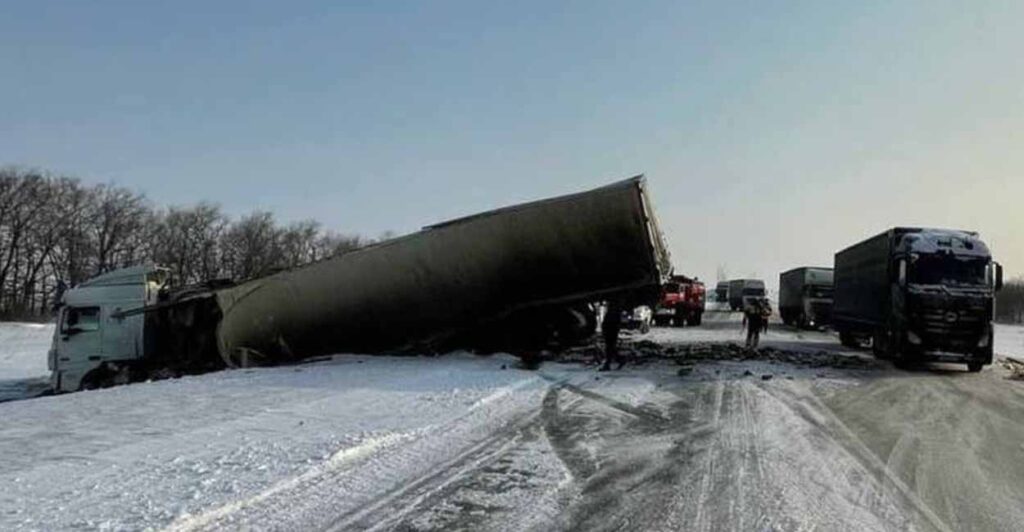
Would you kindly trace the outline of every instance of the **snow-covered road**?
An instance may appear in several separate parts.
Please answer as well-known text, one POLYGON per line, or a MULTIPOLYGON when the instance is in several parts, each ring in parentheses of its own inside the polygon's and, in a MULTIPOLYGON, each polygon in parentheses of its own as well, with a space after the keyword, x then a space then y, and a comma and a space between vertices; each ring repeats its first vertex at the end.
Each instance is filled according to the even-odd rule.
MULTIPOLYGON (((952 365, 923 370, 810 368, 762 361, 703 361, 682 377, 672 361, 655 361, 607 374, 582 365, 547 363, 538 371, 519 370, 511 357, 455 354, 436 358, 339 356, 332 360, 289 367, 228 371, 200 376, 0 404, 0 530, 108 529, 259 530, 442 529, 485 530, 575 529, 777 530, 1018 530, 1024 520, 1024 383, 1006 380, 1006 370, 995 366, 971 375, 952 365)), ((664 345, 741 340, 736 315, 710 315, 704 328, 655 330, 646 337, 664 345)), ((773 327, 764 342, 771 347, 865 355, 841 349, 831 335, 773 327)), ((26 378, 44 368, 49 329, 30 334, 19 328, 19 353, 38 342, 43 363, 35 369, 0 340, 0 361, 14 360, 0 379, 26 378)), ((1000 353, 1024 355, 1024 329, 1000 327, 996 341, 1000 353)))

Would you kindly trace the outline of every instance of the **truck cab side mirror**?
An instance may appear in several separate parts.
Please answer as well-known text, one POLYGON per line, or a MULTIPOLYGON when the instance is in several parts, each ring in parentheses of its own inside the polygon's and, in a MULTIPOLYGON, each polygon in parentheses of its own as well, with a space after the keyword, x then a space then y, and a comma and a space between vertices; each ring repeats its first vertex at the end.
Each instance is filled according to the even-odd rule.
POLYGON ((907 278, 907 263, 906 259, 900 259, 899 262, 898 282, 901 287, 906 286, 907 278))
POLYGON ((1003 269, 1000 263, 994 263, 994 270, 995 274, 994 279, 994 290, 999 291, 1003 286, 1003 269))

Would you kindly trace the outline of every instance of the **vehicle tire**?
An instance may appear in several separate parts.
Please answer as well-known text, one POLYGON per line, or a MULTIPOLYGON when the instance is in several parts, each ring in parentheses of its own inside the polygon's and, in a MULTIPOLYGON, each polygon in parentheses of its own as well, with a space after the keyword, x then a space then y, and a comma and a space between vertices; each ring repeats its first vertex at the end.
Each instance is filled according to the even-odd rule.
POLYGON ((674 322, 675 326, 679 327, 683 327, 686 322, 685 310, 681 308, 677 308, 675 313, 674 322))
POLYGON ((646 321, 643 321, 640 325, 639 330, 641 334, 646 334, 650 332, 651 327, 650 322, 646 321))
POLYGON ((694 321, 691 325, 697 326, 701 326, 702 324, 702 313, 699 313, 695 315, 694 321))
POLYGON ((872 351, 875 357, 881 359, 886 359, 891 358, 892 354, 891 347, 886 332, 881 330, 875 332, 872 338, 872 351))
POLYGON ((974 373, 979 372, 983 369, 984 365, 982 362, 968 362, 967 367, 968 371, 974 373))
POLYGON ((851 348, 860 348, 861 346, 855 336, 847 332, 841 331, 839 335, 841 345, 851 348))
POLYGON ((665 326, 670 323, 671 319, 669 318, 660 317, 656 317, 655 319, 654 317, 654 325, 659 326, 665 326))

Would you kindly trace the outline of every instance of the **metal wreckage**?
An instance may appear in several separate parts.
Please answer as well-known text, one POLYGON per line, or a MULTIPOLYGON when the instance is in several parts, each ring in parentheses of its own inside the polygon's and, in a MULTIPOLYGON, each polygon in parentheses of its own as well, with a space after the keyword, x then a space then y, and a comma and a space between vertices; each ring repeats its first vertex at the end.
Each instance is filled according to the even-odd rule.
POLYGON ((219 282, 176 288, 169 285, 170 271, 158 266, 138 266, 107 273, 83 283, 64 294, 49 360, 54 391, 69 391, 176 374, 202 372, 221 368, 279 364, 338 353, 432 352, 457 348, 525 354, 541 349, 566 347, 592 336, 597 322, 595 303, 615 299, 628 307, 657 302, 663 279, 671 273, 670 259, 650 203, 643 175, 588 191, 506 207, 425 227, 421 231, 290 270, 236 284, 219 282))

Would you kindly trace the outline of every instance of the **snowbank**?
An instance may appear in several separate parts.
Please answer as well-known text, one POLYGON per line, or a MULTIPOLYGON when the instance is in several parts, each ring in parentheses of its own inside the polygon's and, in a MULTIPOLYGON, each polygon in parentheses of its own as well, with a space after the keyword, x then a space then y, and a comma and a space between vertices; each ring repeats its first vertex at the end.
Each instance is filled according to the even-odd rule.
POLYGON ((994 347, 996 355, 1004 355, 1024 358, 1024 326, 1018 325, 1006 325, 996 324, 995 329, 994 347))
MULTIPOLYGON (((457 354, 439 358, 342 356, 332 361, 288 367, 238 370, 0 404, 0 515, 0 530, 137 529, 175 525, 178 529, 217 528, 241 514, 262 510, 307 484, 332 482, 330 489, 301 492, 316 512, 320 496, 358 503, 439 461, 500 425, 524 408, 536 408, 546 387, 535 373, 510 368, 516 361, 508 356, 480 357, 457 354), (350 476, 356 467, 365 473, 350 476)), ((274 514, 258 515, 267 529, 274 514)), ((285 500, 298 513, 301 501, 285 500)))
POLYGON ((45 376, 49 373, 47 366, 47 355, 52 339, 54 328, 53 324, 15 323, 0 322, 0 380, 21 379, 45 376))

